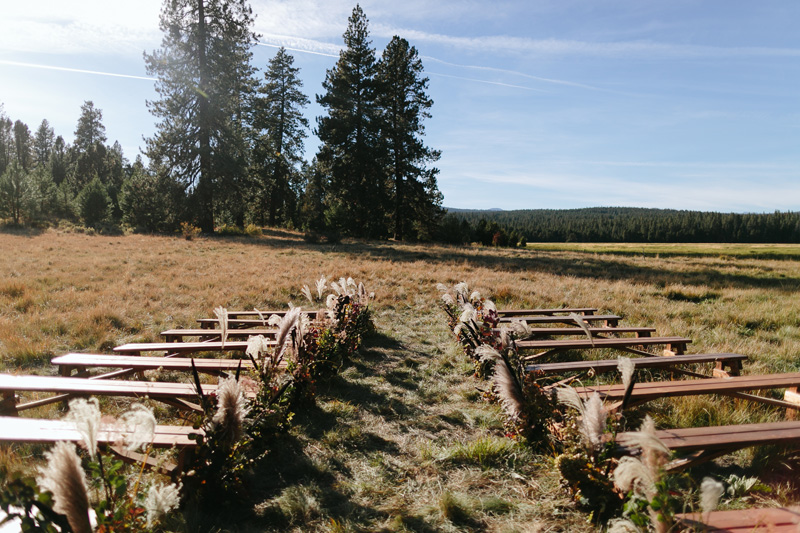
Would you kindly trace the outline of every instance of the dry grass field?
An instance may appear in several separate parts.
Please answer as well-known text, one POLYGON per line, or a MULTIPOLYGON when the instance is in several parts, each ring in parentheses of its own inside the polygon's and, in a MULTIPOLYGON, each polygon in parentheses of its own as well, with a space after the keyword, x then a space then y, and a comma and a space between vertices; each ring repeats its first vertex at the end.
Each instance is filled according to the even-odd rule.
MULTIPOLYGON (((350 275, 377 295, 373 306, 377 333, 367 340, 359 358, 339 376, 320 387, 318 405, 296 415, 294 427, 253 477, 253 495, 259 502, 248 516, 220 517, 212 531, 591 531, 585 515, 575 511, 555 472, 552 455, 536 455, 504 436, 499 409, 482 401, 470 363, 460 353, 438 305, 437 281, 450 285, 463 280, 502 307, 592 306, 624 317, 624 325, 655 326, 659 334, 691 337, 690 352, 737 352, 751 356, 744 373, 800 371, 800 263, 790 259, 754 259, 737 254, 645 256, 576 251, 511 250, 353 242, 331 245, 309 245, 296 233, 275 230, 258 237, 185 239, 136 235, 111 237, 64 233, 52 230, 37 234, 0 233, 0 364, 2 372, 54 374, 49 358, 70 351, 105 352, 124 342, 157 340, 162 329, 194 326, 194 319, 212 315, 213 307, 283 309, 289 301, 303 306, 300 288, 324 275, 330 279, 350 275)), ((690 474, 699 481, 707 473, 758 475, 773 491, 756 497, 762 505, 794 503, 798 462, 790 451, 763 449, 746 450, 690 474)), ((716 397, 655 401, 648 408, 661 428, 781 419, 779 410, 716 397)), ((0 475, 29 466, 40 450, 23 447, 0 450, 0 475)), ((59 405, 25 415, 59 417, 59 405)), ((189 531, 203 529, 189 516, 183 527, 189 531)), ((727 505, 753 505, 753 501, 734 500, 727 505)), ((119 407, 106 400, 104 410, 119 407)))

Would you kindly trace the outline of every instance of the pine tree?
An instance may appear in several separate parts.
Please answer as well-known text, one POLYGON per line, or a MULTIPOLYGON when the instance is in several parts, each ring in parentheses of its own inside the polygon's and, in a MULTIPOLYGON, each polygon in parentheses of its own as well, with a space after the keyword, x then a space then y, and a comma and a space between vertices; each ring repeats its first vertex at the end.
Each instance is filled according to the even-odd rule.
POLYGON ((336 65, 327 72, 323 85, 326 94, 317 95, 317 103, 327 109, 327 116, 318 117, 316 133, 322 142, 318 155, 319 164, 330 174, 329 200, 333 222, 349 234, 373 237, 385 237, 389 231, 385 215, 389 204, 385 175, 380 165, 382 146, 380 139, 380 120, 375 91, 376 59, 368 33, 368 20, 358 4, 353 11, 344 35, 345 48, 341 51, 336 65))
POLYGON ((440 152, 425 147, 421 138, 424 133, 423 119, 430 118, 430 109, 433 103, 426 93, 428 78, 423 76, 423 68, 416 49, 404 39, 395 36, 387 46, 378 65, 378 103, 382 112, 383 137, 387 150, 385 163, 387 172, 393 184, 394 209, 392 218, 394 239, 401 240, 412 235, 417 238, 431 238, 442 215, 441 198, 436 182, 437 168, 427 168, 425 164, 439 160, 440 152))
POLYGON ((74 134, 75 138, 70 151, 70 157, 71 167, 69 172, 72 186, 74 191, 81 191, 96 175, 104 184, 107 180, 106 160, 108 151, 105 145, 106 140, 105 127, 102 122, 102 110, 95 108, 93 101, 85 101, 81 107, 81 111, 74 134))
POLYGON ((255 144, 255 162, 262 200, 261 205, 268 210, 268 222, 271 227, 277 223, 279 212, 284 222, 288 220, 291 206, 297 203, 296 182, 304 148, 303 143, 309 126, 308 121, 302 114, 302 109, 309 104, 309 99, 302 91, 302 81, 298 76, 299 68, 293 67, 294 59, 282 46, 271 61, 265 75, 266 83, 258 89, 261 96, 256 99, 254 107, 254 126, 260 133, 255 144))
POLYGON ((47 120, 43 119, 35 134, 34 149, 36 160, 36 165, 39 166, 48 165, 54 145, 54 131, 47 120))
POLYGON ((77 149, 79 153, 84 153, 88 151, 97 143, 104 144, 107 140, 105 132, 105 127, 102 122, 102 110, 95 108, 93 101, 87 100, 81 107, 81 113, 75 131, 75 140, 73 146, 77 149))
POLYGON ((13 134, 13 122, 9 117, 4 114, 2 104, 0 104, 0 176, 4 173, 7 168, 15 158, 15 152, 13 134))
POLYGON ((33 166, 33 147, 32 140, 28 126, 19 120, 14 122, 13 130, 14 132, 14 149, 17 163, 24 173, 28 173, 33 166))
POLYGON ((198 223, 204 232, 213 232, 216 212, 242 205, 243 184, 238 181, 243 176, 249 152, 245 137, 247 122, 245 114, 252 86, 251 47, 256 39, 250 28, 253 23, 252 10, 245 0, 165 0, 160 16, 160 28, 164 34, 160 49, 145 55, 147 72, 157 77, 156 90, 160 99, 147 102, 149 110, 158 119, 156 136, 147 140, 147 154, 156 165, 166 167, 174 177, 181 180, 191 192, 198 223))

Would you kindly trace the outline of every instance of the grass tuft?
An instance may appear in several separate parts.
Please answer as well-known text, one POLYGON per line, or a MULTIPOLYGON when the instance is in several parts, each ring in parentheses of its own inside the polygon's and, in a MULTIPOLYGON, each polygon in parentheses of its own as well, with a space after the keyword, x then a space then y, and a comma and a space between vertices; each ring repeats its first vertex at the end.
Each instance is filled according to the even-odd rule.
POLYGON ((465 498, 447 491, 441 494, 438 500, 438 509, 444 519, 458 525, 465 525, 474 521, 473 511, 465 498))
POLYGON ((309 523, 320 514, 319 502, 315 496, 316 491, 311 487, 299 486, 291 486, 285 489, 277 500, 277 503, 281 511, 290 523, 300 525, 309 523))
POLYGON ((527 451, 514 441, 510 439, 491 436, 464 443, 460 443, 443 451, 442 459, 453 463, 478 466, 485 469, 495 466, 511 465, 523 456, 527 455, 527 451))

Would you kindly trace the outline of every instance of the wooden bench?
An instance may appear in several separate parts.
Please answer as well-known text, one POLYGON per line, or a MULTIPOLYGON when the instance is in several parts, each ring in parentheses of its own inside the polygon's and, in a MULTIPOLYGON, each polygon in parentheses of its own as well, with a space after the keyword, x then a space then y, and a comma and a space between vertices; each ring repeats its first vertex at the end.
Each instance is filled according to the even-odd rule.
MULTIPOLYGON (((136 355, 146 352, 165 352, 169 354, 187 354, 201 352, 217 352, 224 351, 245 352, 248 345, 248 341, 226 341, 224 344, 220 341, 209 341, 207 342, 186 342, 180 343, 176 342, 160 343, 130 343, 113 348, 114 352, 119 354, 136 355)), ((267 343, 275 344, 275 340, 268 340, 267 343)))
POLYGON ((667 346, 665 354, 674 355, 684 354, 686 346, 692 340, 684 337, 670 336, 666 337, 609 338, 550 340, 538 340, 516 341, 516 347, 520 352, 525 351, 537 350, 538 353, 523 357, 523 360, 532 360, 569 350, 578 350, 607 348, 620 350, 646 356, 654 355, 643 350, 644 346, 663 345, 667 346))
MULTIPOLYGON (((161 336, 165 338, 165 342, 182 342, 185 337, 199 337, 199 341, 220 340, 221 336, 221 330, 204 328, 202 329, 174 329, 162 331, 161 336)), ((265 337, 275 337, 278 329, 270 327, 271 328, 264 328, 242 329, 236 328, 227 330, 227 337, 231 339, 246 339, 250 336, 262 335, 265 337)))
MULTIPOLYGON (((236 319, 241 318, 255 318, 260 319, 261 315, 266 319, 273 315, 277 315, 283 317, 288 311, 288 309, 285 310, 275 311, 266 310, 268 311, 232 311, 228 310, 227 313, 229 320, 232 318, 236 319)), ((315 314, 320 311, 324 312, 328 310, 325 309, 314 309, 310 310, 302 310, 303 314, 315 314)))
MULTIPOLYGON (((187 454, 197 447, 197 442, 193 439, 189 438, 190 434, 201 434, 203 430, 195 429, 189 426, 156 425, 151 446, 158 449, 176 448, 178 452, 178 463, 158 461, 152 458, 146 459, 144 455, 126 450, 118 444, 125 438, 125 433, 118 428, 111 426, 101 428, 97 436, 99 445, 105 446, 126 461, 140 463, 144 460, 149 466, 157 468, 164 473, 173 476, 182 471, 187 454)), ((52 444, 59 441, 82 442, 82 436, 77 430, 74 423, 63 420, 53 420, 19 417, 0 417, 0 442, 9 443, 52 444)))
MULTIPOLYGON (((65 395, 73 396, 96 395, 147 398, 159 401, 183 409, 201 411, 201 407, 186 400, 198 397, 194 384, 186 383, 127 381, 82 378, 0 374, 0 393, 2 397, 0 404, 0 414, 15 414, 20 411, 63 400, 65 395), (22 391, 31 392, 50 392, 61 394, 56 398, 46 398, 25 403, 17 403, 17 393, 22 391)), ((214 384, 202 384, 203 394, 211 394, 217 391, 218 386, 214 384)), ((255 397, 256 390, 247 391, 249 397, 255 397)))
MULTIPOLYGON (((641 404, 657 398, 713 394, 720 394, 793 409, 800 409, 800 404, 785 395, 783 401, 744 393, 750 391, 776 389, 790 389, 800 386, 800 372, 793 373, 747 376, 736 376, 724 378, 714 378, 658 382, 636 383, 630 397, 629 405, 641 404)), ((619 383, 614 385, 593 385, 575 388, 581 396, 587 397, 593 392, 598 392, 603 399, 613 403, 609 406, 612 410, 618 407, 625 394, 625 387, 619 383)))
POLYGON ((580 315, 591 315, 598 311, 598 308, 585 307, 583 308, 572 308, 528 309, 498 309, 497 313, 499 317, 515 317, 536 316, 543 315, 548 316, 573 313, 580 315))
MULTIPOLYGON (((553 316, 541 315, 543 316, 521 317, 523 318, 509 317, 499 317, 499 324, 511 322, 515 320, 522 320, 529 324, 568 324, 575 325, 577 320, 567 315, 551 315, 553 316)), ((580 318, 587 323, 595 323, 599 322, 608 327, 616 327, 621 319, 619 315, 607 315, 584 315, 580 318)))
MULTIPOLYGON (((790 445, 800 446, 800 421, 791 421, 723 426, 699 427, 659 430, 655 433, 661 441, 674 452, 685 455, 672 461, 668 466, 668 470, 673 471, 688 468, 740 449, 763 445, 790 445)), ((619 433, 617 437, 617 443, 622 451, 631 451, 628 442, 628 433, 619 433)))
MULTIPOLYGON (((284 316, 286 312, 282 311, 280 312, 266 312, 262 313, 263 321, 256 312, 248 312, 228 313, 228 329, 263 327, 269 327, 268 320, 270 316, 276 314, 280 316, 284 316)), ((209 328, 213 329, 219 327, 219 320, 216 318, 202 318, 197 320, 201 328, 209 328)), ((310 311, 302 311, 303 314, 316 314, 319 312, 325 312, 325 310, 312 310, 310 311)))
MULTIPOLYGON (((622 334, 634 334, 638 337, 650 337, 656 330, 652 327, 588 327, 589 330, 593 337, 601 338, 608 335, 616 336, 622 334)), ((586 337, 586 333, 582 328, 576 327, 543 327, 541 328, 530 328, 530 334, 527 339, 534 337, 559 336, 579 336, 586 337)), ((494 328, 494 333, 499 333, 501 328, 494 328)))
MULTIPOLYGON (((630 359, 636 368, 668 368, 679 365, 715 362, 714 377, 725 377, 739 374, 741 369, 741 363, 748 359, 746 355, 729 353, 719 353, 717 354, 689 354, 666 357, 654 357, 634 358, 630 359)), ((583 360, 575 361, 526 365, 525 370, 529 372, 540 372, 544 374, 560 374, 571 372, 592 371, 596 373, 603 373, 616 371, 618 367, 618 360, 583 360)))
POLYGON ((220 359, 200 358, 156 357, 71 353, 54 358, 51 363, 59 367, 61 375, 69 377, 73 370, 79 370, 79 376, 83 378, 89 368, 125 368, 138 372, 148 370, 161 369, 171 371, 182 371, 191 372, 194 365, 198 372, 222 376, 235 372, 241 365, 241 369, 252 369, 254 364, 248 359, 220 359))
MULTIPOLYGON (((266 319, 269 318, 265 316, 265 320, 245 318, 246 319, 238 318, 228 318, 228 330, 240 328, 266 328, 270 327, 266 319)), ((202 318, 197 320, 201 328, 208 329, 215 329, 219 327, 219 321, 214 318, 202 318)))
POLYGON ((779 508, 757 508, 753 509, 718 511, 705 514, 696 513, 676 514, 675 520, 680 529, 678 530, 717 532, 744 533, 794 533, 798 531, 798 524, 800 524, 800 513, 797 509, 779 508))

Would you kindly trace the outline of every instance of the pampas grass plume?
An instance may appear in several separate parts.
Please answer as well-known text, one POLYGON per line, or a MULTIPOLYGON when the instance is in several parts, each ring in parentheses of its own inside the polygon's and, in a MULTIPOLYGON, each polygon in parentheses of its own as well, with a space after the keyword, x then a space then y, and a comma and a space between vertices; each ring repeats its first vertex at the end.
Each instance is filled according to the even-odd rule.
POLYGON ((301 292, 309 301, 312 305, 314 303, 314 299, 310 289, 309 286, 304 284, 302 289, 301 292))
POLYGON ((635 364, 629 358, 620 356, 618 359, 618 369, 621 374, 624 388, 627 389, 630 384, 635 368, 635 364))
POLYGON ((84 444, 92 459, 96 458, 98 435, 100 430, 102 414, 99 408, 99 404, 97 398, 91 398, 89 399, 76 399, 69 402, 69 406, 70 410, 65 419, 74 423, 82 438, 84 444))
POLYGON ((594 339, 587 323, 581 316, 574 313, 570 313, 569 315, 584 332, 587 336, 591 344, 594 348, 594 339))
POLYGON ((615 487, 624 492, 633 490, 635 494, 650 499, 655 492, 655 480, 652 476, 650 471, 644 463, 638 459, 630 456, 624 456, 620 460, 612 475, 615 487))
POLYGON ((221 306, 219 306, 213 310, 219 322, 220 327, 221 331, 221 345, 224 350, 224 345, 227 339, 228 331, 228 316, 227 309, 221 306))
POLYGON ((589 445, 596 450, 602 445, 603 437, 606 427, 608 414, 598 393, 594 392, 584 404, 584 410, 581 422, 581 432, 589 445))
POLYGON ((228 446, 232 446, 235 442, 239 440, 243 434, 244 424, 244 419, 248 411, 243 391, 239 383, 232 377, 221 380, 218 390, 218 405, 217 410, 211 422, 221 428, 222 438, 222 442, 228 446))
POLYGON ((321 301, 323 294, 326 289, 327 285, 327 280, 326 278, 323 274, 320 279, 316 282, 316 288, 318 297, 321 301))
POLYGON ((495 391, 499 398, 504 409, 511 418, 517 419, 522 411, 523 405, 522 392, 519 388, 516 381, 513 376, 504 359, 501 357, 495 361, 495 368, 493 376, 493 383, 495 391))
POLYGON ((571 387, 559 387, 555 389, 556 391, 556 396, 558 403, 574 408, 583 416, 584 412, 584 404, 577 391, 571 387))
POLYGON ((641 531, 634 523, 629 520, 625 519, 614 519, 609 522, 608 526, 607 533, 640 533, 641 531))
POLYGON ((51 450, 45 453, 48 461, 46 466, 40 468, 40 476, 37 480, 39 486, 53 494, 54 502, 53 510, 66 516, 72 529, 76 533, 91 533, 92 529, 90 524, 86 477, 77 454, 74 444, 63 442, 57 442, 51 450))
POLYGON ((122 415, 120 420, 124 428, 127 433, 125 439, 126 447, 130 452, 150 444, 153 440, 157 423, 152 410, 141 404, 133 404, 129 410, 122 415))
POLYGON ((717 507, 724 490, 723 484, 709 477, 705 477, 702 482, 700 488, 700 505, 701 509, 704 514, 714 511, 717 507))
POLYGON ((145 510, 147 511, 147 527, 149 528, 168 512, 179 507, 180 501, 180 493, 182 486, 180 483, 178 485, 168 484, 153 484, 150 488, 144 503, 145 510))

